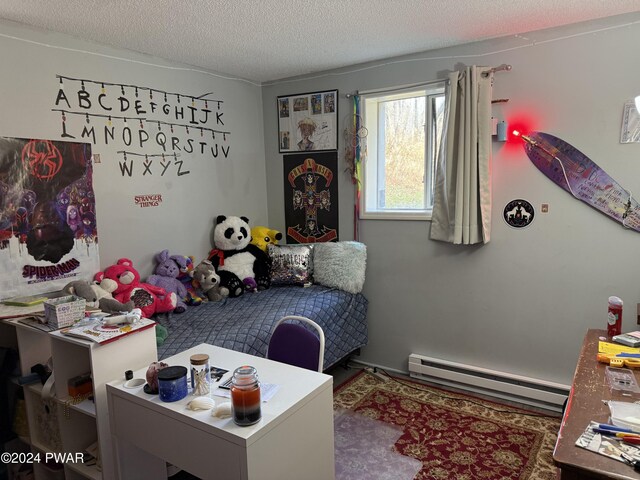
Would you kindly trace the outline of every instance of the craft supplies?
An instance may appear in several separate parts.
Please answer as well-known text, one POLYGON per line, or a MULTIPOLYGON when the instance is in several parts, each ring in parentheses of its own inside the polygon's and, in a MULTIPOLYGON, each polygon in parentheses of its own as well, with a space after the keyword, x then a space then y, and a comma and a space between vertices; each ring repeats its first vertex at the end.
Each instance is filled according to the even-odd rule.
POLYGON ((159 370, 157 375, 159 396, 160 400, 167 402, 172 402, 180 400, 187 396, 187 368, 182 366, 170 366, 159 370))
POLYGON ((209 362, 209 355, 205 354, 195 354, 190 357, 191 377, 191 385, 194 395, 199 396, 205 395, 209 393, 211 380, 209 362))
POLYGON ((257 423, 261 418, 261 406, 260 387, 257 372, 254 366, 241 366, 234 371, 232 379, 232 385, 230 391, 233 416, 234 422, 240 426, 247 426, 257 423))
MULTIPOLYGON (((640 388, 637 383, 633 371, 625 368, 613 368, 609 366, 606 368, 605 375, 611 389, 621 391, 623 394, 640 393, 640 388)), ((615 422, 612 422, 616 425, 619 425, 615 422)), ((624 427, 628 425, 620 425, 624 427)))

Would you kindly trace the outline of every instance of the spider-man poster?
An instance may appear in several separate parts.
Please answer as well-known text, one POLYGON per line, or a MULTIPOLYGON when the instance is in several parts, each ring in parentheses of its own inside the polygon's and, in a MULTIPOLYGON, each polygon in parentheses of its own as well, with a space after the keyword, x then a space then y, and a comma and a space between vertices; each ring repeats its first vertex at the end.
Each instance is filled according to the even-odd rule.
POLYGON ((33 139, 24 139, 0 137, 0 298, 36 294, 58 290, 75 278, 91 278, 99 269, 95 200, 92 183, 91 148, 89 144, 33 139))
POLYGON ((285 193, 285 215, 287 243, 310 243, 338 241, 338 193, 336 172, 337 168, 337 152, 299 155, 284 155, 285 193))

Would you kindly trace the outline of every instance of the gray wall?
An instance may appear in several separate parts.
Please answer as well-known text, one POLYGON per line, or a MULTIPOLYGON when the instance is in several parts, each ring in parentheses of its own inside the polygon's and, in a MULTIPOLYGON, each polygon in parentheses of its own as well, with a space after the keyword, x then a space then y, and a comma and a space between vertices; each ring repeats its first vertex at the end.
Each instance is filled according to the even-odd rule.
MULTIPOLYGON (((55 74, 115 83, 146 86, 160 90, 198 96, 213 91, 208 98, 223 99, 223 126, 217 127, 232 132, 225 145, 230 148, 228 157, 179 152, 184 170, 191 174, 179 176, 174 165, 161 177, 157 157, 152 175, 141 175, 143 158, 133 157, 137 170, 132 177, 122 176, 118 162, 122 159, 120 149, 150 154, 162 154, 162 149, 150 140, 142 148, 128 147, 120 140, 105 146, 102 131, 106 119, 91 118, 91 125, 95 125, 98 139, 92 150, 101 155, 101 163, 94 165, 94 178, 101 267, 106 267, 121 257, 131 258, 144 277, 154 268, 153 255, 162 249, 203 259, 211 248, 210 237, 214 217, 219 214, 247 215, 255 225, 267 222, 261 88, 257 85, 208 72, 198 72, 191 67, 168 62, 161 59, 106 47, 58 34, 31 29, 12 22, 0 21, 0 60, 2 67, 0 78, 0 136, 61 139, 61 115, 50 110, 55 107, 58 84, 55 74), (135 205, 134 195, 162 194, 161 206, 144 208, 135 205)), ((86 119, 68 114, 67 122, 79 141, 89 141, 79 137, 86 119)), ((191 129, 188 137, 185 129, 176 127, 175 134, 183 147, 189 137, 198 144, 201 138, 198 130, 191 129)), ((73 110, 81 110, 73 99, 78 89, 78 83, 65 82, 65 90, 73 110)), ((92 90, 94 104, 100 88, 87 83, 86 88, 92 90)), ((153 137, 157 131, 157 124, 148 124, 145 129, 153 137)), ((117 105, 111 86, 108 92, 111 105, 117 105)), ((121 131, 122 121, 113 120, 117 132, 121 131)), ((136 135, 136 122, 129 120, 129 124, 136 135)), ((190 99, 183 98, 180 105, 191 105, 190 99)), ((127 98, 135 100, 131 89, 127 89, 127 98)), ((188 113, 183 121, 173 119, 174 123, 188 123, 188 113)), ((141 91, 140 98, 147 100, 149 93, 141 91)), ((170 96, 169 101, 175 107, 177 98, 170 96)), ((209 108, 216 112, 216 103, 210 103, 209 108)), ((102 113, 99 108, 91 108, 90 112, 102 113)), ((215 120, 206 125, 216 127, 215 120)), ((155 94, 156 101, 161 100, 161 95, 155 94)), ((169 133, 169 127, 165 126, 162 131, 169 133)))
MULTIPOLYGON (((362 361, 406 371, 408 355, 412 352, 566 384, 570 383, 582 340, 588 328, 605 328, 608 295, 619 295, 625 302, 623 330, 636 329, 636 305, 640 300, 637 252, 640 245, 640 234, 626 229, 558 188, 535 168, 521 148, 511 149, 500 143, 494 143, 492 166, 493 178, 492 242, 482 247, 452 246, 428 240, 430 222, 406 221, 361 221, 361 239, 368 247, 367 279, 363 293, 369 298, 369 345, 363 350, 362 361), (537 214, 534 223, 522 231, 509 228, 500 217, 506 202, 521 197, 534 204, 537 214), (541 203, 550 203, 549 214, 539 213, 541 203)), ((284 231, 282 155, 277 151, 276 96, 337 88, 340 92, 340 129, 344 129, 348 103, 343 94, 437 79, 461 65, 513 65, 513 71, 495 74, 494 98, 509 98, 509 103, 493 105, 493 114, 500 119, 529 117, 533 128, 561 137, 585 153, 622 184, 640 197, 640 144, 619 144, 623 104, 640 93, 640 14, 636 13, 609 19, 398 58, 376 64, 360 65, 319 75, 277 82, 262 89, 270 226, 284 231)), ((352 239, 353 187, 344 173, 339 178, 341 240, 352 239)), ((345 166, 340 141, 340 171, 345 166)))

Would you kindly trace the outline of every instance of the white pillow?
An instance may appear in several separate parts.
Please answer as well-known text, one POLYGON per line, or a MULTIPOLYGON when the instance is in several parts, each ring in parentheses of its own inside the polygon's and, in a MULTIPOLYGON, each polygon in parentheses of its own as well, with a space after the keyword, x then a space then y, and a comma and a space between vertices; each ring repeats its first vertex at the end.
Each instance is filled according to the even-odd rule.
POLYGON ((337 288, 354 294, 361 292, 365 281, 366 257, 366 245, 353 241, 321 243, 314 244, 313 261, 314 269, 313 273, 314 283, 337 288))

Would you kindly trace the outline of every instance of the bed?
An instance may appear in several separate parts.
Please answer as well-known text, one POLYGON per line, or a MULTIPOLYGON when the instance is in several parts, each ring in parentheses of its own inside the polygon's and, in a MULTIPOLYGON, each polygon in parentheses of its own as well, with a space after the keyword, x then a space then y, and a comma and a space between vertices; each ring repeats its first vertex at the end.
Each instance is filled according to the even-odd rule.
POLYGON ((198 306, 189 307, 185 313, 159 315, 156 320, 168 329, 168 336, 163 345, 158 347, 158 358, 161 360, 201 343, 206 343, 262 357, 266 356, 268 342, 275 322, 286 315, 301 315, 311 318, 323 328, 325 339, 324 371, 367 344, 368 334, 366 317, 368 301, 361 293, 354 294, 320 285, 312 285, 305 288, 297 286, 278 286, 256 293, 246 293, 237 298, 227 298, 220 302, 208 302, 198 306))

